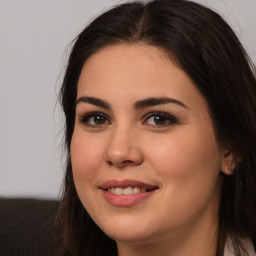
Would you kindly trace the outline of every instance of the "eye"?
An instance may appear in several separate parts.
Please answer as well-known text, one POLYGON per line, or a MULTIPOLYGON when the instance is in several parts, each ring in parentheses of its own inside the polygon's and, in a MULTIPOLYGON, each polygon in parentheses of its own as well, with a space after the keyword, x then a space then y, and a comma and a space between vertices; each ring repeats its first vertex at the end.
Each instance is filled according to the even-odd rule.
POLYGON ((79 122, 85 125, 90 126, 103 126, 107 124, 110 124, 110 122, 106 116, 105 115, 105 114, 97 112, 93 112, 95 113, 89 113, 84 115, 79 118, 79 122))
POLYGON ((177 123, 178 123, 176 118, 166 113, 162 112, 153 112, 155 113, 150 113, 145 116, 145 120, 144 118, 143 124, 152 125, 150 126, 164 127, 177 123))

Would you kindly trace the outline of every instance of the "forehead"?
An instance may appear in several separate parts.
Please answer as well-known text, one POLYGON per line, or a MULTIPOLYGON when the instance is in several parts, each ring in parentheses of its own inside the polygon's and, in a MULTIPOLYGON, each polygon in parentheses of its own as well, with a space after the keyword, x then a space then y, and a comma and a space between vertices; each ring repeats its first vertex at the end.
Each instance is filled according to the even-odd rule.
POLYGON ((97 51, 96 53, 89 57, 85 63, 81 73, 78 85, 85 82, 89 79, 99 83, 102 78, 104 78, 105 82, 111 81, 112 85, 117 79, 131 83, 139 80, 149 78, 155 74, 158 75, 161 68, 163 73, 164 71, 163 66, 170 64, 167 55, 163 50, 156 47, 151 46, 143 44, 118 44, 114 45, 108 46, 97 51), (97 72, 97 76, 92 76, 92 74, 96 74, 97 72))
POLYGON ((161 97, 166 96, 179 99, 187 102, 186 106, 195 102, 206 105, 204 98, 198 90, 193 82, 190 78, 170 57, 165 51, 160 48, 143 44, 120 44, 116 45, 110 46, 101 49, 90 57, 85 63, 78 82, 78 96, 86 96, 99 97, 104 99, 113 98, 115 95, 115 100, 119 100, 125 101, 130 96, 134 101, 149 97, 161 97))

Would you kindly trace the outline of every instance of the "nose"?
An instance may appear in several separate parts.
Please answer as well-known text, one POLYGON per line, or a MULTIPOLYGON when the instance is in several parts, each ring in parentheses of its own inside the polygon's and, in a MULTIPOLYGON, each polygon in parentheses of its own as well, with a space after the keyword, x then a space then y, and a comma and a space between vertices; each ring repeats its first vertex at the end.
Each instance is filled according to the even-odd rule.
POLYGON ((104 156, 106 163, 110 166, 115 166, 119 168, 123 168, 129 166, 135 166, 140 165, 143 161, 143 155, 139 144, 138 135, 137 137, 135 133, 126 129, 119 128, 114 131, 113 132, 109 138, 109 141, 105 151, 105 156, 104 156))

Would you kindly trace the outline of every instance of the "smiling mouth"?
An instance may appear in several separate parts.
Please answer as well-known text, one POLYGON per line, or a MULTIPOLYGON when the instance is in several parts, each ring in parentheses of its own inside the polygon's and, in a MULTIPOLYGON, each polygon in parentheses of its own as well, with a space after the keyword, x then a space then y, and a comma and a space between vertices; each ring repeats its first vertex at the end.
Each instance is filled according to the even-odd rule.
POLYGON ((158 188, 156 187, 157 188, 145 189, 147 188, 133 187, 129 186, 124 188, 118 187, 112 187, 104 190, 107 191, 112 194, 117 195, 132 195, 142 193, 150 192, 158 188))
POLYGON ((159 189, 159 186, 147 184, 143 182, 137 180, 129 179, 120 180, 112 179, 114 180, 109 180, 105 182, 99 187, 103 192, 104 198, 112 205, 116 207, 132 207, 136 205, 150 197, 155 191, 159 189))

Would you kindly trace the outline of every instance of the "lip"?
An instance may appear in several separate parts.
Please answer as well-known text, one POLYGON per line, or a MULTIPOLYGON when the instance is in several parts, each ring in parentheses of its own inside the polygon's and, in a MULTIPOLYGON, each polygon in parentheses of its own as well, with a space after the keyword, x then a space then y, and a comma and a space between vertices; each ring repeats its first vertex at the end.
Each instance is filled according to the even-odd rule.
POLYGON ((104 198, 108 201, 107 202, 116 207, 130 207, 134 206, 148 198, 152 196, 158 188, 158 186, 156 186, 144 183, 140 181, 130 179, 126 179, 124 180, 109 180, 103 183, 100 187, 103 193, 104 198), (111 193, 106 189, 113 187, 123 188, 128 187, 128 186, 148 189, 149 191, 136 194, 128 195, 116 195, 111 193))

